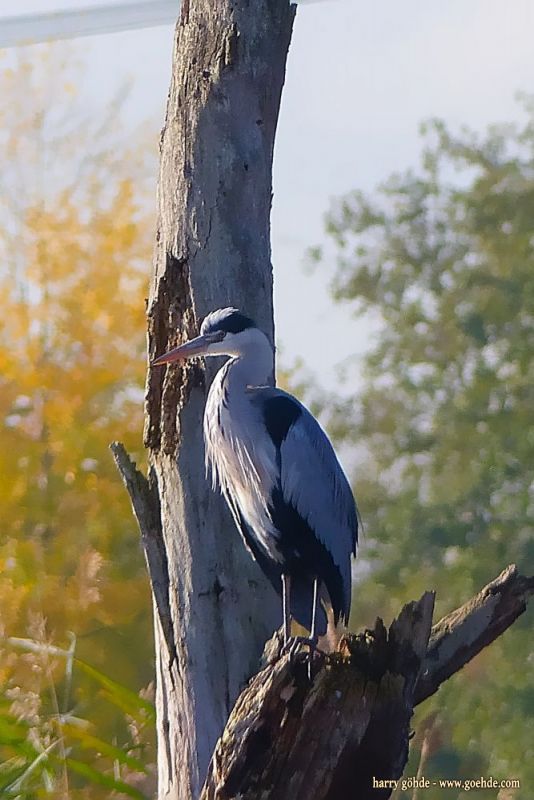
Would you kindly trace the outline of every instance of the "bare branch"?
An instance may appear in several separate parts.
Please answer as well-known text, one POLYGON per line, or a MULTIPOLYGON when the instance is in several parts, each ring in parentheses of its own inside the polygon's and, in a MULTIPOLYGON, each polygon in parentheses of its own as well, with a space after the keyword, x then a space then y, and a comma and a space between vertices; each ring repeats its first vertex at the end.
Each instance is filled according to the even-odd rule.
POLYGON ((170 665, 176 658, 176 652, 169 596, 169 578, 167 556, 161 528, 159 498, 154 475, 150 471, 148 479, 139 471, 121 442, 113 442, 110 446, 117 467, 122 477, 132 503, 134 513, 138 522, 155 604, 160 624, 168 650, 170 665))
POLYGON ((534 591, 534 577, 527 578, 518 573, 516 566, 512 564, 464 605, 443 618, 433 627, 426 657, 415 689, 415 704, 417 705, 437 691, 440 685, 459 670, 483 649, 497 638, 525 611, 529 597, 534 591))

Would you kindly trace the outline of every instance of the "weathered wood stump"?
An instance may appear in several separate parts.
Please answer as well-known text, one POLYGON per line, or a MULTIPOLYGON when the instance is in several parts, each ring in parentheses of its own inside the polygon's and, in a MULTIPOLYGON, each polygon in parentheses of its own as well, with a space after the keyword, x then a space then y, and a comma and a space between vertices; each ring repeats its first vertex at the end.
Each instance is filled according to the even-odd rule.
POLYGON ((388 630, 379 618, 373 630, 342 638, 338 652, 312 660, 312 682, 308 677, 307 652, 301 651, 293 660, 287 655, 280 657, 281 638, 276 635, 267 648, 268 665, 253 677, 239 697, 213 755, 201 800, 347 800, 351 798, 383 800, 392 794, 388 782, 400 778, 407 760, 410 724, 414 706, 434 693, 449 677, 498 636, 525 610, 528 597, 534 591, 534 578, 523 578, 512 564, 466 604, 441 620, 432 629, 433 593, 425 593, 419 601, 407 604, 388 630))

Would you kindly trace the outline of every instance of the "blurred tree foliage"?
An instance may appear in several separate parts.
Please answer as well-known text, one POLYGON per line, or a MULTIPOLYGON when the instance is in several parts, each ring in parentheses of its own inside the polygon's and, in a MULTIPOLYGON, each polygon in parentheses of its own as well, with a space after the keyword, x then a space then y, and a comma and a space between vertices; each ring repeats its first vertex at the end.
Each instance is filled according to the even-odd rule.
MULTIPOLYGON (((353 624, 370 623, 378 613, 390 619, 404 603, 431 587, 437 590, 437 615, 442 615, 465 600, 512 561, 531 574, 534 559, 534 106, 525 100, 526 124, 491 127, 482 138, 465 129, 456 137, 439 121, 425 127, 425 146, 419 170, 391 177, 371 198, 357 191, 336 203, 326 221, 338 263, 331 287, 335 301, 349 304, 356 318, 367 318, 374 333, 363 367, 363 392, 357 401, 345 399, 359 365, 345 364, 343 394, 320 400, 327 424, 338 443, 356 449, 360 465, 355 476, 364 525, 363 564, 355 591, 353 624)), ((405 774, 452 778, 521 778, 522 789, 499 794, 499 798, 529 799, 534 788, 534 654, 531 612, 449 683, 416 714, 411 760, 405 774)), ((427 800, 443 798, 445 789, 424 790, 427 800)), ((477 791, 477 799, 496 798, 494 791, 477 791)), ((311 255, 322 264, 326 254, 317 248, 311 255)), ((412 797, 412 790, 395 798, 412 797)))
POLYGON ((126 496, 107 447, 117 437, 141 459, 142 389, 144 378, 144 299, 152 235, 152 218, 145 198, 147 167, 154 157, 140 131, 126 134, 121 125, 121 96, 96 120, 75 93, 76 69, 60 48, 32 48, 5 67, 0 77, 0 157, 2 165, 0 180, 0 295, 3 311, 0 328, 0 689, 4 691, 0 709, 0 795, 21 797, 106 798, 131 773, 130 785, 148 785, 145 770, 154 757, 150 707, 137 693, 152 677, 151 603, 138 534, 126 496))

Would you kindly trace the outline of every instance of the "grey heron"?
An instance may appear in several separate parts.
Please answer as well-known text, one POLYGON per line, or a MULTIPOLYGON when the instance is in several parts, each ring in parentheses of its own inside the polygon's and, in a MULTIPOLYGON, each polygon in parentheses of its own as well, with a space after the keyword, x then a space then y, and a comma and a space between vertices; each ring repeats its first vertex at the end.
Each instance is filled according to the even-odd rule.
POLYGON ((227 356, 231 357, 217 373, 209 390, 204 415, 204 431, 207 470, 211 471, 213 486, 220 488, 249 550, 282 599, 285 643, 289 643, 292 618, 309 631, 312 646, 327 631, 328 619, 326 609, 331 608, 334 627, 341 620, 347 623, 351 602, 351 556, 355 555, 358 535, 358 514, 351 489, 327 436, 311 413, 294 397, 281 389, 267 386, 272 369, 273 351, 268 338, 251 319, 234 308, 223 308, 208 314, 201 325, 200 335, 155 359, 153 365, 162 365, 198 356, 227 356))

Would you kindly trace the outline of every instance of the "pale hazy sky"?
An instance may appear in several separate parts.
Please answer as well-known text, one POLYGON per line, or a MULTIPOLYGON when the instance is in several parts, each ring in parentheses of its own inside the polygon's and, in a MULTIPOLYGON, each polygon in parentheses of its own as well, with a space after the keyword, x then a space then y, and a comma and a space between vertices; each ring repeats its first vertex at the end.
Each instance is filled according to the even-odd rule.
MULTIPOLYGON (((534 3, 530 0, 449 0, 445 3, 437 0, 374 0, 329 0, 299 7, 290 54, 275 156, 273 224, 273 259, 275 267, 277 336, 286 365, 299 355, 327 387, 334 382, 334 364, 352 352, 364 350, 368 336, 367 326, 349 322, 347 314, 332 306, 326 291, 326 275, 306 276, 301 266, 306 248, 323 240, 323 216, 332 198, 357 187, 368 191, 394 171, 416 164, 420 148, 418 126, 425 117, 440 116, 453 127, 464 123, 481 130, 488 122, 516 120, 521 114, 514 97, 517 90, 534 91, 534 3)), ((173 30, 171 26, 79 40, 87 66, 85 91, 96 113, 126 76, 133 77, 133 90, 127 112, 132 122, 148 117, 162 122, 169 77, 173 30)), ((89 1, 19 0, 16 13, 89 5, 89 1)), ((0 17, 14 12, 11 0, 0 0, 0 17)))

